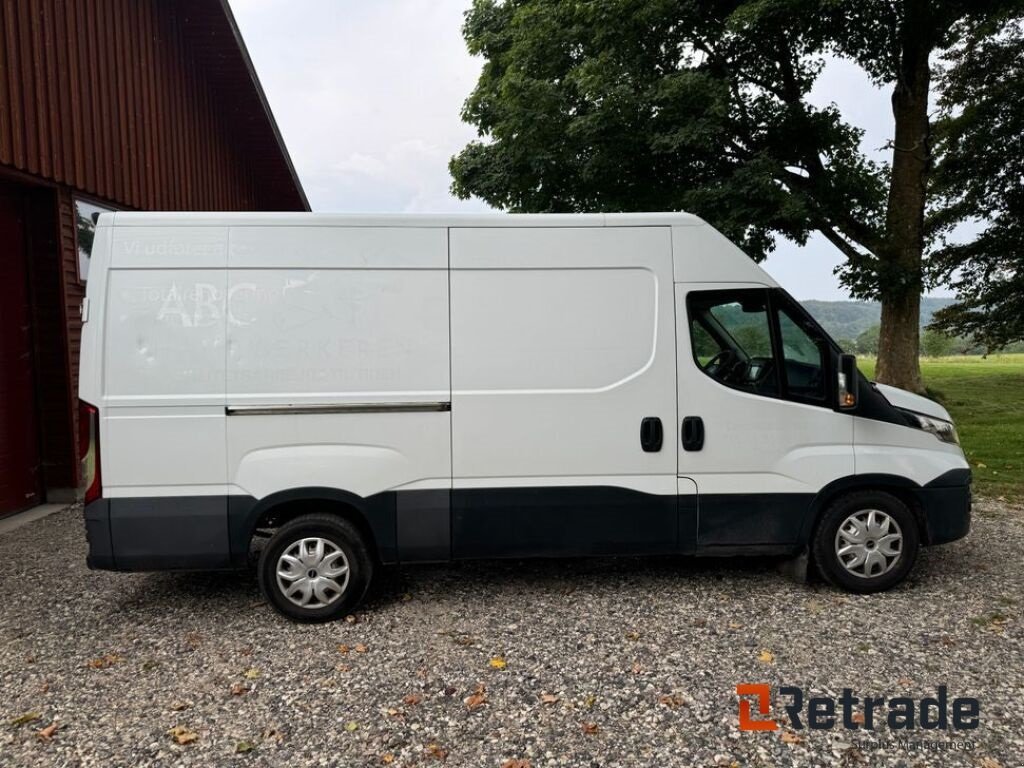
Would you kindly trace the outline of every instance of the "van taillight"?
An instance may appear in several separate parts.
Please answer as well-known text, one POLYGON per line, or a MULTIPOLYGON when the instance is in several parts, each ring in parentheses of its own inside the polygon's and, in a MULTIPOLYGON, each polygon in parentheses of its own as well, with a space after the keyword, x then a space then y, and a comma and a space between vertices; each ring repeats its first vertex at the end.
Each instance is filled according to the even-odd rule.
POLYGON ((86 505, 102 497, 101 467, 100 462, 99 427, 98 408, 80 399, 79 420, 79 454, 81 458, 81 472, 85 489, 84 501, 86 505))

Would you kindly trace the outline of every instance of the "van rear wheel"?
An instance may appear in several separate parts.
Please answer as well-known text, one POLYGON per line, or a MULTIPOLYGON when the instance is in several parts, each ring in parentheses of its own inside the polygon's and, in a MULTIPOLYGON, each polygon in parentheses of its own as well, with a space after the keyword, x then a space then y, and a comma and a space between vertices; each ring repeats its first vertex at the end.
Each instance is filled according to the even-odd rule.
POLYGON ((853 592, 870 593, 887 590, 901 582, 913 567, 920 545, 920 534, 916 519, 905 503, 891 494, 881 491, 859 491, 847 495, 832 503, 825 511, 812 541, 812 550, 819 571, 829 583, 853 592))
POLYGON ((310 514, 295 518, 278 529, 261 553, 258 568, 260 586, 269 603, 281 614, 299 622, 323 622, 333 620, 350 613, 364 597, 372 577, 373 561, 363 537, 351 523, 339 517, 323 514, 310 514))

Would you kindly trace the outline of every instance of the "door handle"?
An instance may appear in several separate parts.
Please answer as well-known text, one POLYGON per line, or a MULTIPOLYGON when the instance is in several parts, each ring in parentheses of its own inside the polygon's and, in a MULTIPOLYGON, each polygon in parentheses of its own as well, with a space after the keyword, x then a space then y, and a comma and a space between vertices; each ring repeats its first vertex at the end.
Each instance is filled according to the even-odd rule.
POLYGON ((648 452, 657 452, 661 450, 663 442, 663 429, 661 420, 657 417, 646 417, 641 420, 640 435, 640 440, 643 451, 648 452))
POLYGON ((683 418, 681 435, 682 441, 682 446, 685 451, 698 451, 703 448, 705 432, 702 418, 698 416, 688 416, 683 418))

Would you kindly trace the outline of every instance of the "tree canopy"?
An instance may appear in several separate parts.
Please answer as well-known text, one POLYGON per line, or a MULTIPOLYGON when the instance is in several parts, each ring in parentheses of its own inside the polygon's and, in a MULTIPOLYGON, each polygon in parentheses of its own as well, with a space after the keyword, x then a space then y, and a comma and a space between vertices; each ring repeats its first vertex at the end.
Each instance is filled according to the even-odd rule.
POLYGON ((935 218, 940 233, 948 235, 955 224, 981 220, 981 234, 969 241, 948 243, 939 249, 934 263, 940 278, 951 279, 960 296, 957 303, 939 312, 930 326, 951 334, 972 336, 991 350, 1024 340, 1024 108, 1024 27, 1012 20, 995 30, 985 29, 966 39, 951 57, 941 104, 944 118, 937 124, 938 147, 942 160, 936 172, 936 193, 944 200, 935 218))
POLYGON ((923 268, 930 232, 925 229, 928 178, 933 162, 928 106, 932 57, 953 49, 966 33, 981 35, 985 25, 1020 11, 1020 0, 964 2, 899 0, 474 0, 463 29, 470 51, 484 59, 483 73, 463 109, 463 119, 477 126, 480 136, 451 160, 454 193, 515 212, 686 210, 701 215, 759 261, 772 251, 779 236, 803 245, 812 231, 820 232, 847 257, 840 276, 856 297, 879 299, 883 305, 878 378, 918 390, 919 301, 926 279, 940 272, 923 268), (861 132, 832 104, 817 107, 807 98, 829 56, 854 61, 878 85, 891 89, 894 115, 892 162, 868 159, 860 149, 861 132))

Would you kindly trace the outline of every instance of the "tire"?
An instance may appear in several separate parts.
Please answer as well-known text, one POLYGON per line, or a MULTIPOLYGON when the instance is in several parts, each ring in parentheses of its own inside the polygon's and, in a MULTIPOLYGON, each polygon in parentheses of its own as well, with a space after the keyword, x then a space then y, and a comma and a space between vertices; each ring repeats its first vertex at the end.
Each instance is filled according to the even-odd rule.
POLYGON ((334 620, 351 613, 363 599, 372 580, 374 562, 367 543, 355 526, 345 519, 329 514, 307 514, 293 519, 277 530, 261 553, 258 566, 260 587, 271 606, 282 615, 299 622, 324 622, 334 620))
POLYGON ((832 585, 857 593, 873 593, 888 590, 903 581, 914 565, 920 546, 920 532, 917 520, 906 504, 891 494, 881 491, 857 491, 844 496, 833 502, 824 512, 812 540, 812 552, 818 569, 824 579, 832 585))

